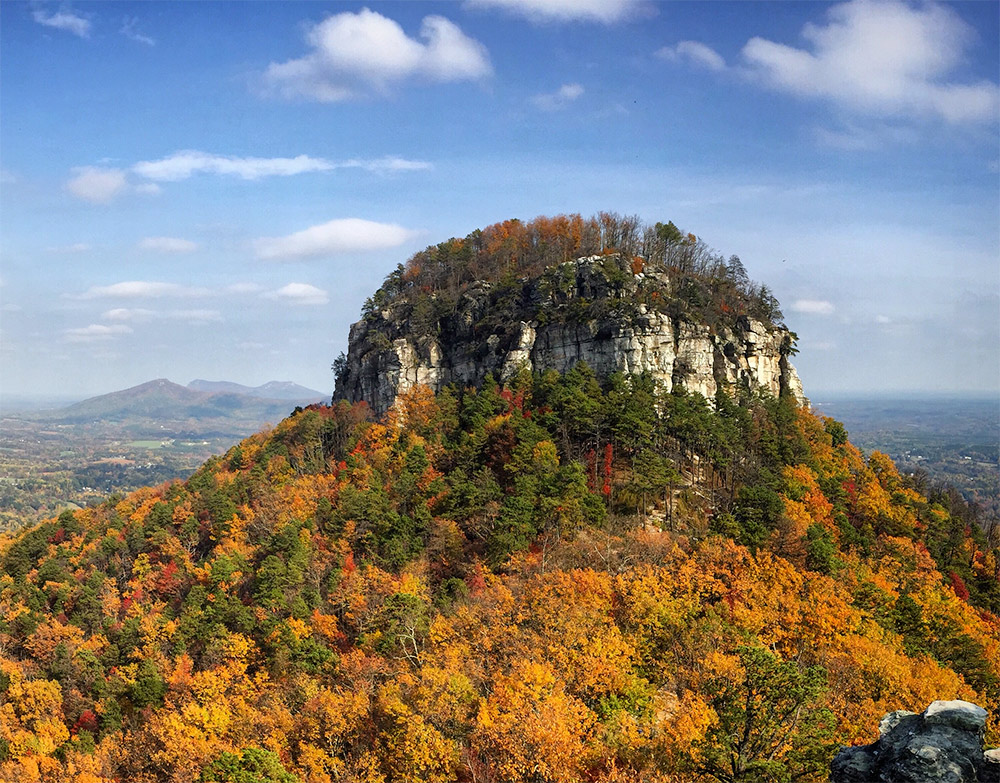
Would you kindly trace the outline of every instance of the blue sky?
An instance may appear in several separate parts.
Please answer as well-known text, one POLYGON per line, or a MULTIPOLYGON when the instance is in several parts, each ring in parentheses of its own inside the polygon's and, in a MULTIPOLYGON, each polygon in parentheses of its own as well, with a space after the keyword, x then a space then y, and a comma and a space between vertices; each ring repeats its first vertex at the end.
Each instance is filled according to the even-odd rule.
POLYGON ((998 3, 643 2, 608 0, 470 0, 450 3, 193 2, 0 3, 0 391, 7 395, 104 393, 155 378, 229 380, 255 385, 277 378, 331 391, 331 367, 365 298, 397 264, 422 247, 506 218, 606 210, 675 223, 726 255, 739 254, 752 277, 772 286, 800 343, 796 362, 809 396, 830 391, 951 391, 996 393, 1000 384, 1000 199, 998 3))

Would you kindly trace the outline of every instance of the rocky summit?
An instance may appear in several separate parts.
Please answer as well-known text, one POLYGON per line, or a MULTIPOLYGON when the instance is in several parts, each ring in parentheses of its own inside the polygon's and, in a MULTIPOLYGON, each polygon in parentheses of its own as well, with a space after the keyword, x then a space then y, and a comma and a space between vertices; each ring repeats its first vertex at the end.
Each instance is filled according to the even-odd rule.
POLYGON ((880 738, 870 745, 845 748, 832 761, 830 783, 1000 783, 1000 750, 983 751, 983 734, 987 716, 985 709, 966 701, 934 701, 922 715, 902 710, 886 714, 879 726, 880 738))
POLYGON ((782 325, 764 317, 722 311, 709 314, 697 307, 697 295, 680 287, 668 270, 614 253, 583 257, 557 265, 537 276, 503 284, 478 280, 450 300, 433 293, 415 306, 411 299, 387 297, 381 307, 371 301, 363 318, 351 327, 348 353, 338 372, 335 399, 364 400, 378 413, 389 409, 398 394, 420 383, 438 391, 451 384, 476 386, 490 373, 503 382, 522 370, 566 372, 583 361, 600 377, 615 373, 648 373, 668 391, 677 385, 713 401, 718 389, 738 386, 777 395, 787 391, 802 402, 802 385, 789 359, 795 336, 782 325))

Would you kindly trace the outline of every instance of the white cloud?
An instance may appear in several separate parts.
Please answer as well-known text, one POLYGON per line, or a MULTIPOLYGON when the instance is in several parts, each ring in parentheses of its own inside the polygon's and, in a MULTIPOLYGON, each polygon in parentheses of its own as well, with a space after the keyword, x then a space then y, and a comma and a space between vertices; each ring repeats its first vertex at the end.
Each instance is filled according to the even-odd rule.
POLYGON ((887 316, 879 314, 875 318, 875 322, 882 325, 891 323, 892 319, 887 316))
POLYGON ((96 204, 110 203, 113 199, 128 187, 125 173, 121 169, 86 166, 73 169, 75 176, 66 183, 65 187, 72 195, 82 200, 96 204))
POLYGON ((983 80, 971 84, 949 80, 951 75, 966 60, 966 50, 975 39, 975 31, 949 7, 931 2, 912 7, 900 1, 871 2, 853 0, 828 9, 825 25, 806 24, 802 32, 808 48, 798 48, 756 37, 748 41, 741 52, 752 73, 774 88, 805 97, 824 98, 853 111, 877 116, 938 117, 952 123, 987 121, 995 118, 1000 104, 998 84, 983 80))
POLYGON ((108 325, 100 324, 92 324, 86 327, 69 329, 64 330, 65 339, 70 342, 83 343, 106 341, 121 335, 132 333, 132 329, 128 326, 123 324, 108 325))
POLYGON ((312 285, 304 283, 290 283, 280 289, 262 294, 266 298, 284 302, 294 305, 320 305, 325 304, 329 301, 327 292, 312 285))
POLYGON ((289 176, 309 172, 330 170, 335 167, 331 162, 302 155, 292 158, 276 158, 236 157, 216 155, 195 151, 181 151, 162 159, 136 163, 131 170, 145 178, 160 181, 177 181, 186 179, 197 173, 206 173, 235 176, 248 180, 254 180, 268 176, 289 176))
POLYGON ((573 83, 562 85, 556 92, 536 95, 531 98, 532 103, 538 108, 544 111, 556 111, 565 108, 584 94, 584 89, 580 84, 573 83))
POLYGON ((182 286, 178 284, 154 281, 126 281, 106 286, 94 286, 75 298, 85 299, 108 298, 134 299, 170 297, 187 298, 205 296, 210 293, 205 289, 182 286))
POLYGON ((125 17, 121 28, 120 33, 131 40, 150 46, 155 46, 156 41, 149 36, 138 31, 138 17, 125 17))
POLYGON ((431 168, 430 163, 391 156, 374 159, 360 159, 354 158, 342 161, 333 161, 301 154, 293 158, 266 158, 217 155, 193 150, 184 150, 157 160, 139 162, 132 167, 132 171, 145 178, 160 181, 180 181, 201 173, 238 177, 247 180, 254 180, 270 176, 291 176, 304 173, 328 171, 347 168, 383 173, 423 170, 431 168))
POLYGON ((115 308, 104 312, 101 316, 101 320, 106 321, 146 321, 156 316, 155 311, 137 308, 115 308))
POLYGON ((192 241, 180 238, 168 237, 150 237, 142 239, 138 244, 138 247, 143 250, 165 253, 185 253, 192 252, 197 249, 198 245, 192 241))
MULTIPOLYGON (((167 182, 185 180, 199 173, 239 177, 247 181, 272 176, 290 176, 311 172, 321 172, 342 169, 358 169, 378 174, 388 174, 431 169, 432 165, 428 162, 392 156, 370 159, 357 158, 335 161, 303 155, 290 158, 267 158, 226 156, 188 150, 177 152, 161 159, 138 162, 131 167, 130 172, 148 180, 167 182)), ((122 169, 87 166, 72 169, 74 176, 66 182, 65 188, 73 196, 93 204, 108 204, 124 192, 146 195, 158 195, 162 188, 155 182, 130 183, 127 171, 122 169)))
POLYGON ((334 164, 334 168, 358 168, 377 173, 389 173, 410 171, 427 170, 433 168, 432 164, 424 161, 406 159, 393 156, 387 156, 377 159, 350 159, 334 164))
POLYGON ((609 24, 625 20, 648 8, 648 4, 634 0, 467 0, 466 5, 475 8, 498 8, 526 18, 534 22, 571 21, 585 21, 609 24))
POLYGON ((34 21, 42 25, 68 32, 83 38, 88 38, 90 33, 91 25, 90 21, 67 10, 62 10, 50 15, 40 8, 36 8, 32 14, 34 21))
POLYGON ((224 321, 222 315, 218 310, 204 309, 191 309, 160 311, 138 308, 115 308, 104 312, 101 316, 101 321, 124 322, 147 322, 158 319, 183 321, 195 324, 201 324, 224 321))
POLYGON ((283 237, 258 238, 254 243, 257 257, 266 260, 306 258, 397 247, 420 233, 395 224, 381 223, 355 218, 333 220, 283 237))
POLYGON ((666 46, 657 51, 657 57, 674 62, 683 62, 714 71, 723 71, 726 67, 725 59, 713 49, 705 44, 697 41, 681 41, 672 46, 666 46))
POLYGON ((357 13, 346 12, 331 16, 308 30, 306 37, 310 50, 305 56, 282 63, 271 63, 264 74, 265 85, 286 97, 311 99, 322 102, 334 102, 362 96, 373 92, 386 93, 394 86, 411 79, 439 82, 472 81, 492 75, 492 68, 486 48, 479 42, 465 35, 457 25, 440 16, 428 16, 423 19, 419 40, 409 37, 397 22, 369 9, 363 9, 357 13))
POLYGON ((831 302, 823 300, 803 299, 798 299, 791 306, 791 310, 799 313, 819 315, 829 315, 833 313, 835 308, 831 302))

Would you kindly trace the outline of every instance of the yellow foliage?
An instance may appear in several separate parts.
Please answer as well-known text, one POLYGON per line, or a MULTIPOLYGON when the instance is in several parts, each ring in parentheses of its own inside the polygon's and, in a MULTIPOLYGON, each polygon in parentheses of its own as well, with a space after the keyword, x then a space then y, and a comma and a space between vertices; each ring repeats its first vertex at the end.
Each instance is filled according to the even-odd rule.
POLYGON ((517 662, 509 675, 498 675, 491 694, 480 706, 471 740, 472 748, 479 758, 495 775, 504 780, 578 781, 588 756, 587 745, 594 727, 594 717, 582 703, 567 693, 562 683, 548 666, 539 663, 517 662))
POLYGON ((62 691, 58 682, 45 680, 25 680, 18 678, 11 681, 5 694, 4 703, 0 705, 0 737, 8 741, 10 757, 18 759, 30 753, 48 755, 69 738, 62 707, 62 691))

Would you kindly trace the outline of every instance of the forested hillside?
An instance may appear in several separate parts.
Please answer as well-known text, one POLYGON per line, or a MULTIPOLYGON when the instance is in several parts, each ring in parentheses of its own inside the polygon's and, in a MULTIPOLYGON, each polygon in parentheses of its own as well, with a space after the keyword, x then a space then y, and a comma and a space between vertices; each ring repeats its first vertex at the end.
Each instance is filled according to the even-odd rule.
POLYGON ((949 507, 920 495, 879 452, 865 460, 836 421, 819 418, 791 398, 720 392, 713 404, 680 388, 666 395, 645 376, 596 377, 582 364, 566 375, 522 373, 502 387, 490 379, 477 389, 411 390, 378 422, 363 404, 307 408, 209 462, 189 480, 150 488, 48 522, 0 543, 0 779, 7 781, 688 781, 822 781, 837 744, 872 740, 885 711, 923 709, 936 698, 966 698, 992 710, 988 740, 996 744, 1000 701, 1000 606, 996 537, 966 523, 959 500, 949 507))

